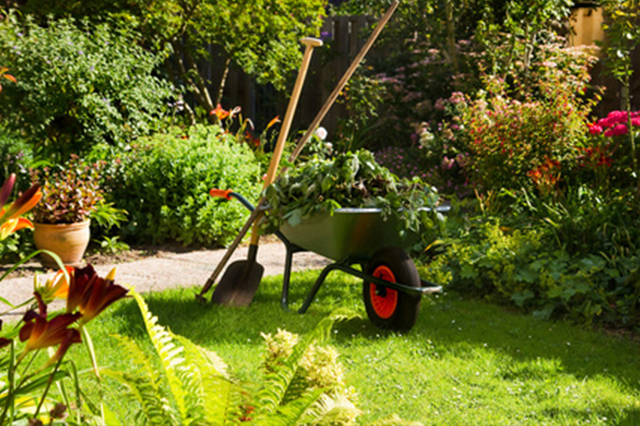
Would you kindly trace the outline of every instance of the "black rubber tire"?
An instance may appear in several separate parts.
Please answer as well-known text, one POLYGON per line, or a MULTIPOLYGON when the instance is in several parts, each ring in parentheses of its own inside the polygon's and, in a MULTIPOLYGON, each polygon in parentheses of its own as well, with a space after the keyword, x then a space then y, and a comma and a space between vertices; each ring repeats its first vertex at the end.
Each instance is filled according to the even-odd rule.
MULTIPOLYGON (((363 298, 367 314, 372 322, 378 327, 388 329, 400 331, 408 331, 414 326, 419 314, 421 298, 419 294, 414 295, 385 288, 381 288, 365 280, 363 284, 363 298)), ((387 247, 377 251, 367 264, 365 273, 413 287, 421 287, 421 281, 415 264, 405 251, 397 247, 387 247)))

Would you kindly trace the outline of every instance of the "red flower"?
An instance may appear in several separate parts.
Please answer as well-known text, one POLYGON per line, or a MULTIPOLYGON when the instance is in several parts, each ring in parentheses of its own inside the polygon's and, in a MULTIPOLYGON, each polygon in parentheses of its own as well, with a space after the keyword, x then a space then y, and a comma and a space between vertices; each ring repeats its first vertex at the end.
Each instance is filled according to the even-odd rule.
POLYGON ((596 123, 594 123, 588 125, 589 129, 589 132, 593 135, 597 135, 602 133, 603 129, 601 126, 596 123))
POLYGON ((77 308, 82 315, 82 317, 80 321, 81 325, 87 323, 98 315, 111 304, 125 296, 128 290, 114 283, 113 279, 115 274, 115 269, 105 278, 99 277, 92 265, 88 265, 84 268, 75 268, 70 275, 69 289, 67 299, 67 313, 74 312, 77 308))
POLYGON ((66 313, 57 316, 50 320, 46 320, 46 316, 38 315, 26 315, 25 318, 29 318, 21 328, 19 334, 20 341, 26 341, 25 354, 30 351, 49 347, 64 343, 66 348, 72 343, 77 343, 81 341, 79 330, 68 328, 81 317, 80 313, 70 314, 66 313))

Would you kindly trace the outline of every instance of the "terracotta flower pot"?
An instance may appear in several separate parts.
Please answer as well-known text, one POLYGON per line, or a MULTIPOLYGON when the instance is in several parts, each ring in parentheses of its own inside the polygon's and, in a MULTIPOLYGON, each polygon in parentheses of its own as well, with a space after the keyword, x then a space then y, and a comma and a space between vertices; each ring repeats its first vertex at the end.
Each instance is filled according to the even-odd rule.
MULTIPOLYGON (((85 221, 71 224, 48 224, 34 223, 34 228, 33 237, 36 248, 40 250, 48 250, 57 254, 65 265, 70 266, 80 266, 81 262, 90 240, 90 219, 85 221)), ((44 267, 59 268, 53 257, 43 253, 39 256, 44 267)))

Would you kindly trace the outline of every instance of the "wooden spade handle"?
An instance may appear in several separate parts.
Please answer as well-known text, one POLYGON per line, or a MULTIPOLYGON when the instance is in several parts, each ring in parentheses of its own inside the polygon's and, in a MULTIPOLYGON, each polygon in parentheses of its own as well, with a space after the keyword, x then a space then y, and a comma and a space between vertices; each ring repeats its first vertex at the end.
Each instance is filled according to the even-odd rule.
MULTIPOLYGON (((310 63, 314 47, 322 46, 323 42, 321 40, 313 38, 303 38, 301 41, 306 47, 301 65, 293 90, 285 115, 282 125, 264 182, 264 188, 267 188, 274 181, 275 177, 285 144, 293 119, 296 108, 299 100, 303 85, 310 63)), ((251 244, 256 245, 259 240, 259 234, 258 230, 259 222, 255 220, 251 236, 251 244)))

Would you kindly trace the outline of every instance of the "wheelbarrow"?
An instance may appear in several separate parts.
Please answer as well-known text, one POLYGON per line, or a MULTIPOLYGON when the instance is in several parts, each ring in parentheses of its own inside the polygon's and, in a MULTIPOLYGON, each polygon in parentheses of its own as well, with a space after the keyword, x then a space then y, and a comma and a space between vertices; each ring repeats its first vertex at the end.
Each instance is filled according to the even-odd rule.
MULTIPOLYGON (((285 244, 286 254, 281 299, 282 309, 289 310, 289 288, 294 253, 313 252, 333 261, 323 269, 298 311, 302 314, 306 312, 329 274, 335 269, 363 279, 363 298, 367 314, 372 323, 382 328, 403 331, 411 329, 417 320, 422 295, 442 292, 442 286, 421 279, 413 261, 404 248, 414 245, 419 239, 418 233, 408 233, 402 238, 398 232, 398 219, 392 217, 384 218, 379 208, 339 208, 330 213, 317 214, 303 220, 295 226, 286 223, 274 234, 285 244)), ((211 189, 210 194, 215 197, 238 200, 249 210, 253 212, 255 207, 241 195, 231 190, 211 189)), ((446 212, 450 208, 443 206, 435 208, 439 212, 446 212)))

